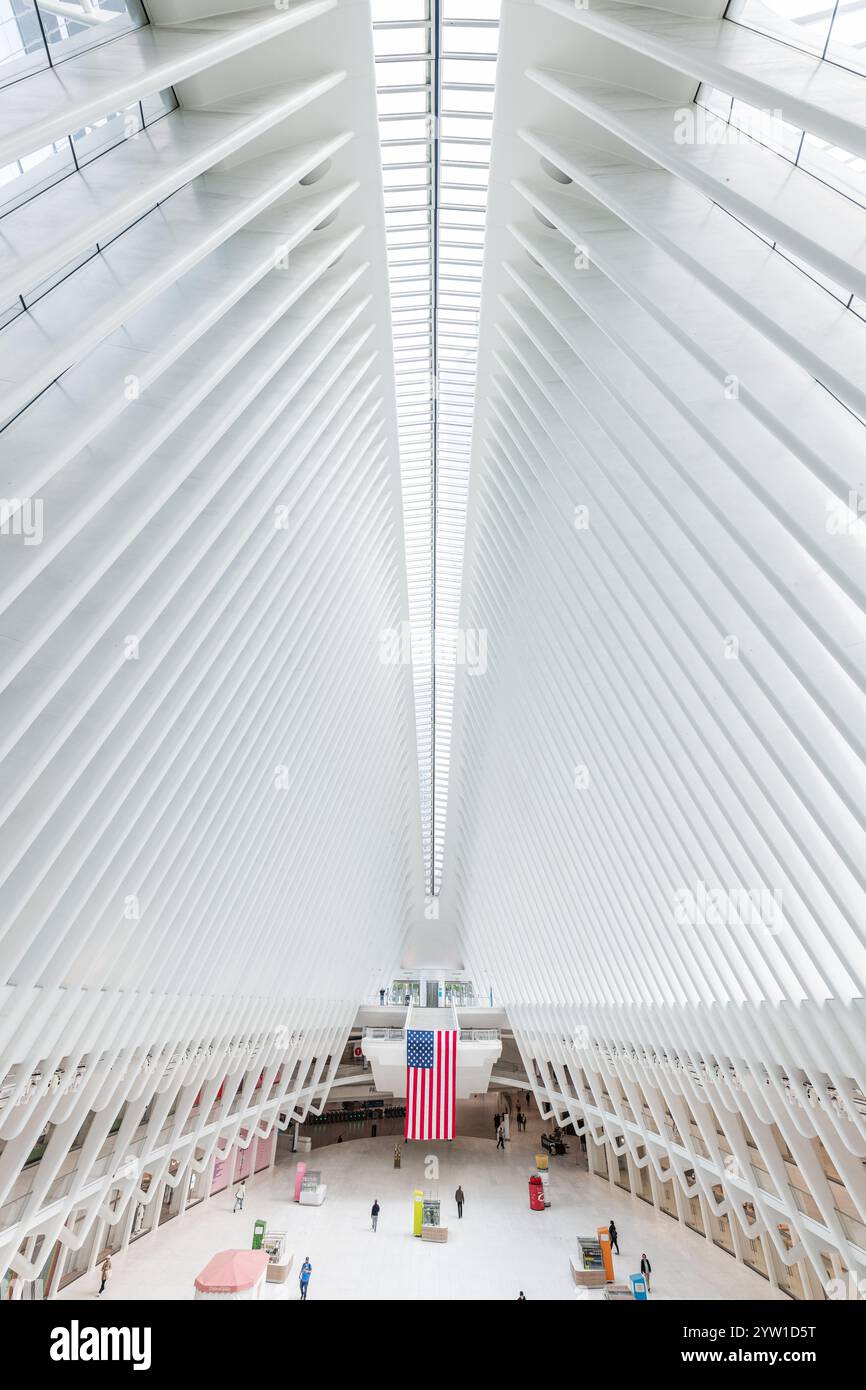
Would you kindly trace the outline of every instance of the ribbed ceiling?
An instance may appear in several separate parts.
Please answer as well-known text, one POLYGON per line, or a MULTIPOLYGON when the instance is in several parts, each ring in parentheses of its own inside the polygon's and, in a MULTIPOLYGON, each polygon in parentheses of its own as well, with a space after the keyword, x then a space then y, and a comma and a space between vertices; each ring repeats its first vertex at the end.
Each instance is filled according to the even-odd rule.
POLYGON ((197 0, 51 2, 3 14, 0 65, 0 931, 0 1267, 28 1280, 124 1242, 180 1210, 224 1161, 324 1105, 358 1008, 407 961, 464 972, 502 1006, 545 1116, 575 1125, 594 1171, 644 1197, 798 1296, 819 1296, 831 1275, 866 1272, 864 622, 866 482, 866 34, 861 6, 736 0, 723 20, 715 0, 644 6, 505 0, 477 0, 321 0, 207 16, 197 0), (411 666, 401 637, 419 634, 411 666))
POLYGON ((863 998, 866 969, 864 617, 864 281, 866 240, 863 53, 835 48, 828 13, 816 57, 789 26, 782 43, 763 6, 739 6, 737 22, 631 6, 544 0, 542 6, 507 5, 503 20, 492 162, 463 625, 488 632, 488 674, 461 671, 442 911, 456 920, 471 977, 506 1007, 528 1067, 557 1115, 606 1142, 634 1183, 679 1186, 677 1201, 703 1203, 703 1227, 725 1218, 785 1267, 832 1244, 848 1269, 861 1262, 866 1217, 863 998), (813 1158, 816 1137, 851 1187, 852 1208, 840 1201, 813 1158), (780 1148, 815 1174, 806 1206, 784 1180, 780 1148), (772 1197, 737 1159, 745 1139, 756 1148, 772 1197))
POLYGON ((423 888, 410 670, 381 660, 381 632, 401 624, 407 605, 372 39, 367 6, 327 0, 199 18, 195 5, 159 0, 148 9, 81 7, 81 22, 47 9, 3 26, 22 40, 0 66, 3 183, 0 399, 3 512, 0 539, 0 934, 4 995, 0 1080, 0 1272, 39 1273, 31 1231, 76 1250, 94 1223, 209 1171, 216 1155, 322 1105, 360 1000, 394 970, 423 888), (18 1178, 28 1154, 48 1141, 46 1162, 18 1178), (103 1147, 116 1132, 110 1170, 103 1147))

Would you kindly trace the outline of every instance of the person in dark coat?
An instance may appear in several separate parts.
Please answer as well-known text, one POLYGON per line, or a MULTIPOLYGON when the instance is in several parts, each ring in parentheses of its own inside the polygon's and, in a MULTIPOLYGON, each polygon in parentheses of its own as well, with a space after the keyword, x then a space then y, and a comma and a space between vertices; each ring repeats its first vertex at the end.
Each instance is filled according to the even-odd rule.
POLYGON ((614 1221, 611 1219, 608 1230, 612 1252, 613 1250, 619 1256, 618 1235, 614 1221))

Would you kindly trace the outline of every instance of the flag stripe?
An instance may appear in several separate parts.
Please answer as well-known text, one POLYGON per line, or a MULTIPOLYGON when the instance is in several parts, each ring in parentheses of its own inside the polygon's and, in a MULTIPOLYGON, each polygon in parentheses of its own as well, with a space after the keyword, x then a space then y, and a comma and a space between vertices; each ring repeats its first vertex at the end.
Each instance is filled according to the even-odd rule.
POLYGON ((456 1097, 456 1062, 457 1040, 457 1032, 452 1033, 451 1082, 450 1126, 451 1132, 449 1137, 453 1139, 455 1135, 456 1097))
POLYGON ((450 1037, 446 1032, 442 1040, 442 1067, 441 1103, 440 1137, 449 1139, 448 1112, 448 1105, 449 1087, 448 1089, 450 1054, 450 1037))

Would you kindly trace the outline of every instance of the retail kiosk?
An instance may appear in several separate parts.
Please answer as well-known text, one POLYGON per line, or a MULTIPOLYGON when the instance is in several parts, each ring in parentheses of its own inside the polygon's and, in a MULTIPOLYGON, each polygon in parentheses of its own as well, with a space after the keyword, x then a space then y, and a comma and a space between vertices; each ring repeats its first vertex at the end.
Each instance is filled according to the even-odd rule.
POLYGON ((441 1204, 439 1198, 424 1196, 422 1204, 421 1239, 436 1243, 444 1243, 448 1237, 448 1229, 441 1224, 441 1204))
POLYGON ((327 1189, 321 1180, 321 1172, 317 1170, 307 1170, 302 1177, 298 1199, 300 1205, 311 1206, 321 1206, 325 1199, 327 1189))
POLYGON ((608 1282, 608 1278, 602 1246, 597 1236, 581 1236, 577 1238, 577 1255, 571 1257, 571 1266, 574 1282, 581 1287, 604 1287, 608 1282))
POLYGON ((266 1277, 268 1283, 286 1283, 293 1264, 293 1256, 287 1249, 288 1236, 286 1231, 270 1231, 264 1236, 262 1247, 268 1256, 268 1264, 266 1277))

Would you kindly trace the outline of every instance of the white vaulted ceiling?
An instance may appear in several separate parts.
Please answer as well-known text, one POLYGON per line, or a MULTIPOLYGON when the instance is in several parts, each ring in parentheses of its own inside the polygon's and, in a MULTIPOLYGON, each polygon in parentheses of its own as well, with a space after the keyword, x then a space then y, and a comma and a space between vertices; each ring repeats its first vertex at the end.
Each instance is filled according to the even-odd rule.
POLYGON ((456 921, 467 969, 505 1005, 529 1070, 557 1113, 607 1141, 637 1182, 679 1185, 678 1203, 700 1203, 708 1235, 725 1219, 782 1267, 832 1247, 849 1269, 866 1262, 864 985, 866 981, 864 524, 866 203, 863 48, 826 60, 830 11, 817 55, 748 27, 767 7, 738 6, 741 22, 721 21, 713 4, 640 7, 549 0, 505 5, 500 41, 462 624, 489 632, 487 674, 460 670, 442 915, 456 921), (818 1137, 846 1185, 843 1198, 813 1160, 818 1137), (799 1195, 780 1154, 811 1170, 809 1198, 799 1195), (740 894, 751 891, 770 909, 759 919, 740 894))
POLYGON ((68 1252, 202 1175, 217 1157, 323 1105, 358 1007, 404 963, 457 967, 504 1007, 544 1113, 573 1124, 612 1175, 780 1282, 796 1266, 806 1294, 846 1269, 866 1274, 864 623, 866 480, 866 36, 859 7, 770 0, 684 0, 672 7, 514 0, 499 0, 310 0, 212 13, 208 0, 0 2, 0 1269, 35 1278, 56 1242, 68 1252), (431 659, 459 626, 470 665, 431 659))
POLYGON ((0 334, 0 445, 7 534, 0 537, 0 949, 2 953, 0 1237, 19 1274, 34 1274, 27 1234, 37 1227, 51 1243, 76 1210, 76 1240, 116 1199, 101 1146, 120 1115, 114 1164, 134 1144, 138 1178, 123 1180, 124 1203, 143 1177, 175 1176, 178 1137, 185 1134, 184 1165, 203 1172, 220 1145, 321 1105, 360 999, 398 965, 403 937, 422 894, 419 806, 410 670, 381 661, 380 632, 398 625, 407 607, 372 40, 367 4, 324 0, 203 17, 205 5, 157 1, 94 25, 58 22, 67 37, 47 49, 38 31, 0 67, 0 107, 6 199, 0 262, 6 323, 0 334), (45 1132, 52 1138, 31 1191, 17 1174, 45 1132), (57 1169, 94 1111, 72 1182, 57 1169), (38 499, 42 540, 12 533, 36 513, 10 499, 38 499))

